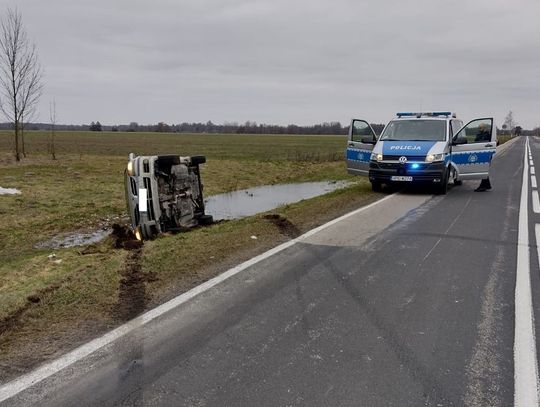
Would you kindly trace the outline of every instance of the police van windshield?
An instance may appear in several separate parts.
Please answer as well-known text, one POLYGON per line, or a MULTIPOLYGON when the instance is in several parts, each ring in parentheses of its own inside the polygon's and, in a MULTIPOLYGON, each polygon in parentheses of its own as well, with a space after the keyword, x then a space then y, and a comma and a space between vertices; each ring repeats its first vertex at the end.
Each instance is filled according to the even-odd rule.
POLYGON ((444 141, 446 137, 446 121, 440 120, 426 120, 417 119, 413 120, 395 120, 390 122, 385 128, 379 140, 393 141, 444 141))

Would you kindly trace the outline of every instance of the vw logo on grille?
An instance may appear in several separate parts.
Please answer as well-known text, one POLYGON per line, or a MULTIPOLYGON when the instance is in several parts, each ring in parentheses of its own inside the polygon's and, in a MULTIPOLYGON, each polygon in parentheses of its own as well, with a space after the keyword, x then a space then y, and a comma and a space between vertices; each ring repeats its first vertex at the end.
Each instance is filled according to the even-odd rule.
POLYGON ((407 157, 403 156, 402 155, 399 159, 399 161, 401 164, 405 164, 407 161, 407 157))

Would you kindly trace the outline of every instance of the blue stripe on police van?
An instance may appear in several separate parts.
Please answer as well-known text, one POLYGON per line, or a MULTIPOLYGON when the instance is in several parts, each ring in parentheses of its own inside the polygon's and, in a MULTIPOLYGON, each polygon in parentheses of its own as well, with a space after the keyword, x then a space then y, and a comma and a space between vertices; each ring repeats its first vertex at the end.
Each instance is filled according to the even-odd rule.
POLYGON ((460 152, 452 153, 452 160, 455 164, 460 165, 473 165, 490 163, 492 158, 495 153, 494 151, 466 151, 464 152, 460 152))
POLYGON ((353 148, 347 148, 347 153, 346 151, 347 159, 347 160, 354 161, 365 162, 369 162, 371 154, 370 150, 359 149, 353 148))
POLYGON ((383 155, 394 155, 417 156, 424 156, 428 154, 430 150, 438 141, 383 141, 383 155))

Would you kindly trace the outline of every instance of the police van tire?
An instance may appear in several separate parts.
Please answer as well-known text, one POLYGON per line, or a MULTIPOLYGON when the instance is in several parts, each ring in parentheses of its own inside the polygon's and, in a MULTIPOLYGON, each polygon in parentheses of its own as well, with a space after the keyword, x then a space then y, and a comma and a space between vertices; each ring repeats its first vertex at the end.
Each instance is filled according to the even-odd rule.
POLYGON ((377 180, 373 180, 372 182, 371 180, 372 191, 375 192, 381 192, 382 190, 382 186, 381 182, 377 180))
POLYGON ((436 193, 439 195, 443 195, 447 194, 448 188, 448 183, 449 179, 450 171, 451 170, 447 169, 441 183, 437 188, 437 189, 436 193))

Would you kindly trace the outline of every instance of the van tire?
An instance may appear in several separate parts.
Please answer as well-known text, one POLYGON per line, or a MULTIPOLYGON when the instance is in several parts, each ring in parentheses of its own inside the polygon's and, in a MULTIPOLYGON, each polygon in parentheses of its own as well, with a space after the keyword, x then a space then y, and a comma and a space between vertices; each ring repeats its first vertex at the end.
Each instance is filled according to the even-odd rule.
POLYGON ((191 164, 193 165, 197 165, 206 163, 206 157, 204 156, 192 156, 191 159, 191 164))
POLYGON ((377 180, 373 180, 372 182, 371 180, 372 191, 375 192, 381 192, 382 190, 382 186, 381 182, 377 180))
POLYGON ((437 185, 436 194, 439 195, 446 195, 448 190, 448 184, 450 172, 450 170, 448 169, 446 170, 441 183, 438 187, 437 185))
POLYGON ((211 215, 206 215, 206 214, 199 217, 198 220, 199 225, 203 226, 210 225, 213 223, 213 216, 211 215))

